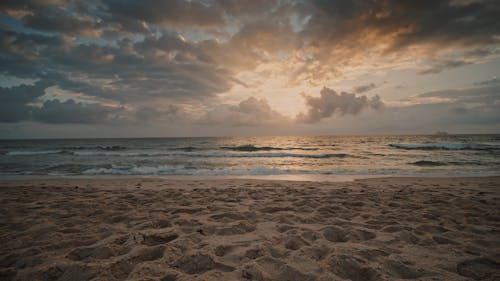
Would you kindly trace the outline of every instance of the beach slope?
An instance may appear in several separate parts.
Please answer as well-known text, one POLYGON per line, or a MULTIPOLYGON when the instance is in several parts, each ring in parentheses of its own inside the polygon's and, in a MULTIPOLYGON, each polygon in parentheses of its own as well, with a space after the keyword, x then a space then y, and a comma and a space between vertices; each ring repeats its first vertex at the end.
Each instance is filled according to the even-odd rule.
POLYGON ((500 280, 500 177, 478 178, 390 178, 368 179, 346 182, 311 182, 234 179, 203 180, 130 179, 67 179, 13 180, 0 183, 0 280, 283 280, 500 280))

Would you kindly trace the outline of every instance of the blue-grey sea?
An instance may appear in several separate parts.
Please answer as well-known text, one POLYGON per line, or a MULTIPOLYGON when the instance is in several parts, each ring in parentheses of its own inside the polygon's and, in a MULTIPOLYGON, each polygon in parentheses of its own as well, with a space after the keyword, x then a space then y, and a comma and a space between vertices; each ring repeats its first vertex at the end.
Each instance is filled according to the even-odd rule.
POLYGON ((23 176, 44 176, 147 175, 157 176, 176 175, 229 176, 302 175, 399 175, 403 176, 440 175, 500 175, 500 135, 417 135, 415 136, 291 136, 267 137, 154 138, 110 139, 0 140, 0 177, 23 176))

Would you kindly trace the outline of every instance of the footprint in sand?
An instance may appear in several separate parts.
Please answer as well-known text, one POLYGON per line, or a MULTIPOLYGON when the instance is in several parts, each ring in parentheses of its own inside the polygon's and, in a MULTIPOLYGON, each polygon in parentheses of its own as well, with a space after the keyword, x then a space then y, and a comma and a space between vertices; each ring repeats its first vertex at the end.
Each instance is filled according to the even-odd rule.
POLYGON ((168 243, 178 238, 178 234, 169 232, 167 233, 151 233, 147 234, 143 233, 133 233, 119 237, 114 240, 114 244, 118 245, 129 246, 140 244, 150 246, 154 246, 168 243))
POLYGON ((440 226, 428 225, 420 225, 415 229, 416 233, 425 233, 438 234, 446 232, 450 231, 449 230, 445 228, 440 226))
POLYGON ((360 229, 355 229, 357 230, 350 231, 348 235, 348 240, 350 241, 357 242, 370 240, 375 238, 376 236, 376 234, 372 232, 360 229))
POLYGON ((167 274, 160 279, 160 281, 176 281, 178 279, 178 275, 173 273, 169 273, 167 274))
POLYGON ((131 248, 129 247, 115 247, 102 246, 98 247, 77 248, 71 251, 66 257, 70 259, 76 261, 89 261, 97 259, 97 260, 108 259, 112 257, 117 256, 123 255, 129 252, 131 248))
POLYGON ((328 246, 324 245, 313 245, 315 246, 307 247, 303 248, 303 251, 306 255, 307 256, 314 260, 318 261, 324 259, 329 254, 330 250, 330 248, 328 246))
POLYGON ((215 255, 221 257, 221 256, 225 256, 228 252, 232 250, 235 247, 228 245, 218 245, 214 250, 215 255))
POLYGON ((38 280, 42 281, 59 280, 89 280, 93 278, 97 275, 97 270, 92 267, 81 265, 67 265, 59 264, 61 265, 56 265, 43 269, 39 272, 35 272, 31 275, 23 277, 22 279, 29 280, 38 280))
POLYGON ((379 257, 385 257, 390 255, 390 253, 388 253, 382 250, 378 249, 367 249, 363 250, 360 250, 358 253, 359 256, 369 261, 372 261, 378 258, 379 257))
POLYGON ((329 241, 334 242, 347 242, 348 240, 348 233, 343 229, 339 227, 335 226, 329 226, 325 228, 324 227, 323 234, 324 238, 329 241))
POLYGON ((217 214, 210 216, 210 219, 214 221, 221 222, 229 222, 241 220, 245 220, 247 219, 249 214, 237 213, 231 212, 228 212, 224 213, 217 214))
POLYGON ((136 249, 127 256, 118 261, 114 263, 110 266, 105 274, 105 280, 123 280, 127 278, 137 265, 143 262, 152 261, 157 260, 162 258, 164 254, 165 247, 161 246, 151 247, 136 249))
POLYGON ((297 250, 304 246, 310 245, 309 244, 309 243, 301 238, 301 237, 295 235, 291 235, 287 237, 286 236, 284 245, 286 249, 293 250, 297 250))
POLYGON ((140 224, 137 228, 139 230, 143 230, 148 228, 159 229, 172 227, 172 225, 170 221, 166 219, 156 219, 158 220, 154 220, 140 224))
POLYGON ((458 244, 458 243, 452 240, 442 236, 441 236, 436 235, 431 238, 437 243, 440 244, 458 244))
POLYGON ((223 235, 221 236, 230 235, 234 235, 243 234, 255 231, 256 229, 255 225, 252 224, 244 221, 232 226, 219 228, 215 231, 216 235, 223 235))
POLYGON ((254 248, 256 249, 248 249, 245 253, 245 257, 246 257, 250 259, 255 259, 264 255, 264 251, 263 250, 259 248, 254 248))
POLYGON ((16 277, 17 271, 15 269, 9 268, 3 268, 5 269, 0 269, 0 280, 14 280, 15 275, 16 277))
POLYGON ((159 245, 168 243, 178 238, 179 236, 175 233, 157 233, 159 234, 155 234, 143 235, 143 241, 142 243, 146 245, 151 246, 159 245))
POLYGON ((267 257, 262 257, 247 265, 243 268, 242 273, 242 277, 246 279, 253 280, 268 280, 285 281, 289 280, 300 281, 312 281, 317 280, 317 277, 314 275, 304 273, 293 267, 279 260, 271 258, 266 256, 267 257))
POLYGON ((485 258, 478 258, 474 259, 468 260, 462 262, 457 265, 457 272, 462 276, 471 278, 475 280, 484 280, 488 278, 493 277, 491 280, 500 280, 500 264, 492 260, 485 258))
POLYGON ((173 264, 174 267, 178 268, 182 271, 189 274, 201 274, 207 271, 216 269, 217 270, 228 272, 235 270, 235 268, 217 262, 213 260, 213 259, 210 255, 202 253, 193 253, 195 254, 186 255, 182 257, 173 264))
POLYGON ((404 263, 397 261, 393 260, 389 260, 385 262, 384 261, 383 267, 386 272, 392 277, 402 279, 414 279, 418 278, 427 274, 423 269, 417 269, 413 267, 404 264, 404 263))
POLYGON ((359 260, 353 257, 344 255, 334 256, 328 261, 329 268, 333 273, 340 277, 354 281, 370 281, 381 280, 379 273, 372 268, 364 265, 362 260, 359 260))
POLYGON ((346 241, 357 242, 370 240, 376 237, 375 233, 369 231, 358 229, 345 229, 335 226, 329 226, 323 229, 323 235, 326 240, 333 242, 348 242, 346 241))

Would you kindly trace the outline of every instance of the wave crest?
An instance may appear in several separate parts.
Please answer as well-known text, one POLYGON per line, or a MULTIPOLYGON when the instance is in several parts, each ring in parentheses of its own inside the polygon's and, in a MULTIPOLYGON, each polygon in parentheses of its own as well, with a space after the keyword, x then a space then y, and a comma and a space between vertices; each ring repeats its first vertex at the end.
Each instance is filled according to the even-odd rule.
POLYGON ((414 162, 408 164, 410 164, 418 166, 426 166, 430 167, 437 166, 446 166, 447 164, 442 162, 436 161, 422 160, 414 162))
POLYGON ((268 146, 263 146, 261 147, 252 145, 248 144, 250 145, 232 146, 226 146, 220 147, 220 149, 236 151, 244 151, 248 152, 261 151, 270 151, 277 150, 275 151, 292 150, 297 150, 310 151, 319 150, 316 148, 308 148, 288 147, 284 148, 268 146))
POLYGON ((342 158, 349 157, 349 154, 344 153, 326 154, 311 154, 289 153, 227 153, 213 152, 199 153, 186 151, 182 152, 154 151, 148 152, 85 152, 74 152, 75 155, 84 156, 100 156, 131 157, 158 157, 162 156, 169 157, 185 157, 208 158, 285 158, 289 157, 298 158, 342 158))
POLYGON ((500 150, 500 144, 490 144, 468 143, 425 143, 403 144, 396 143, 392 144, 388 146, 399 149, 414 150, 500 150))

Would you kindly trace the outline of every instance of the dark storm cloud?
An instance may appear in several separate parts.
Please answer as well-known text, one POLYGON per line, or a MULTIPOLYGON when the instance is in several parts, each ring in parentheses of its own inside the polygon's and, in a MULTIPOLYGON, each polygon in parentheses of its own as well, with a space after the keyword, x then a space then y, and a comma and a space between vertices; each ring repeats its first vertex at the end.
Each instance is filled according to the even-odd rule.
POLYGON ((343 92, 337 93, 335 90, 324 87, 321 91, 319 97, 310 96, 305 94, 301 94, 306 99, 307 113, 302 113, 297 116, 297 121, 305 123, 315 123, 320 121, 325 118, 329 118, 335 114, 344 115, 348 114, 353 115, 360 113, 364 108, 380 109, 384 107, 384 104, 378 95, 370 99, 365 96, 356 96, 355 94, 343 92))

